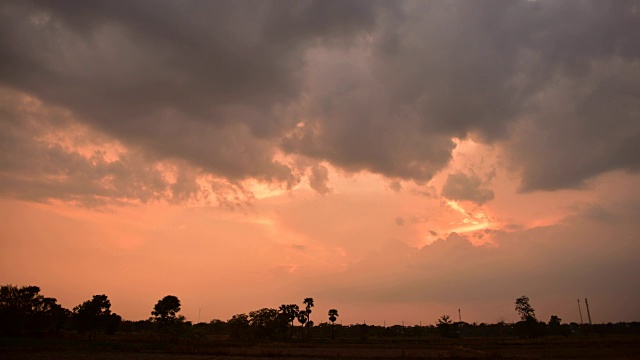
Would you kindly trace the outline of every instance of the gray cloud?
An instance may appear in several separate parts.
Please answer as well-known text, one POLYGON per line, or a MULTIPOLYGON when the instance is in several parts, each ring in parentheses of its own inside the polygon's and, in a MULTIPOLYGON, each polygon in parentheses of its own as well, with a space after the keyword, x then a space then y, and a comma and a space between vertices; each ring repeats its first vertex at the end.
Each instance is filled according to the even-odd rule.
POLYGON ((309 113, 313 123, 284 144, 286 150, 328 160, 347 169, 371 171, 418 181, 426 180, 448 163, 453 146, 449 137, 472 137, 476 140, 502 145, 512 156, 513 165, 523 170, 522 191, 579 187, 584 180, 614 169, 637 170, 639 158, 633 155, 640 132, 637 117, 639 102, 640 70, 636 63, 640 49, 633 37, 640 31, 640 12, 636 3, 610 2, 554 2, 538 1, 482 2, 443 2, 402 2, 402 13, 382 15, 370 38, 348 54, 317 56, 310 66, 309 113))
POLYGON ((303 64, 303 51, 319 39, 329 41, 348 37, 371 23, 371 7, 349 2, 293 2, 289 3, 249 2, 218 2, 214 3, 161 1, 151 5, 144 2, 118 1, 90 5, 82 2, 66 1, 52 3, 35 1, 4 4, 0 9, 1 24, 0 49, 3 62, 0 72, 4 85, 14 87, 73 110, 84 121, 130 144, 139 145, 163 157, 179 157, 218 175, 233 179, 252 177, 267 181, 292 183, 296 181, 289 168, 272 160, 274 149, 273 138, 290 125, 291 120, 282 113, 297 97, 302 85, 298 75, 303 64))
POLYGON ((508 143, 507 148, 517 164, 521 165, 523 172, 522 190, 569 188, 581 188, 587 179, 608 171, 618 169, 637 171, 640 165, 637 155, 640 151, 640 125, 637 115, 640 111, 640 104, 638 97, 640 93, 640 73, 638 65, 618 59, 592 62, 590 74, 579 78, 558 80, 552 83, 533 100, 535 109, 530 118, 517 123, 513 139, 508 143))
POLYGON ((357 1, 235 2, 160 1, 156 2, 116 1, 89 4, 81 1, 25 1, 0 4, 0 85, 17 89, 72 111, 76 118, 155 159, 177 159, 233 182, 248 178, 290 186, 299 181, 297 168, 272 160, 277 150, 329 163, 346 171, 366 170, 393 178, 426 182, 450 162, 454 136, 498 144, 508 151, 514 166, 522 170, 522 191, 583 187, 584 181, 614 169, 638 170, 640 91, 639 45, 640 11, 636 2, 604 1, 471 1, 363 2, 357 1))
POLYGON ((41 202, 58 199, 89 207, 98 207, 164 201, 171 203, 195 201, 215 202, 222 206, 233 207, 245 204, 253 197, 240 186, 223 180, 210 179, 206 185, 198 182, 201 172, 179 162, 171 163, 174 179, 169 178, 156 159, 134 149, 126 151, 114 150, 110 153, 106 149, 114 147, 113 142, 100 134, 82 129, 68 112, 58 108, 44 106, 32 100, 27 100, 23 94, 0 88, 0 180, 0 195, 41 202))
POLYGON ((311 174, 309 178, 310 187, 315 190, 319 193, 324 195, 331 192, 332 188, 328 186, 329 177, 328 174, 328 170, 325 166, 319 165, 315 165, 311 167, 311 174))
POLYGON ((484 188, 484 184, 477 174, 473 173, 469 175, 460 172, 452 174, 449 174, 445 183, 442 188, 442 195, 449 199, 456 200, 471 201, 481 205, 486 202, 492 200, 494 196, 494 192, 492 190, 484 188))

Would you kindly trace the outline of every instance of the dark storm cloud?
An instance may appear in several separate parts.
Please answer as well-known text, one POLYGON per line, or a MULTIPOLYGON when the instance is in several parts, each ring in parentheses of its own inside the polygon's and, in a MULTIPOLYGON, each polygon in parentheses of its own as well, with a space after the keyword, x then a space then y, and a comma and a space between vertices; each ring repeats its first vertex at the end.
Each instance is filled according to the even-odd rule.
POLYGON ((252 195, 240 185, 221 179, 210 178, 198 179, 203 174, 179 161, 161 164, 154 158, 134 149, 123 151, 109 138, 81 127, 69 112, 59 108, 46 106, 15 91, 0 88, 0 195, 33 201, 44 202, 56 199, 91 208, 163 201, 170 203, 183 203, 191 201, 212 203, 231 208, 242 207, 252 200, 252 195))
POLYGON ((272 162, 273 147, 269 140, 288 127, 290 119, 282 114, 300 91, 299 73, 302 66, 304 50, 319 40, 338 40, 368 26, 372 20, 371 7, 354 2, 161 2, 109 1, 90 4, 82 1, 34 2, 4 3, 1 8, 0 55, 3 60, 0 69, 2 83, 33 94, 45 100, 68 107, 92 125, 132 144, 139 144, 162 156, 184 158, 217 174, 235 179, 253 177, 270 181, 294 181, 288 168, 272 162))
POLYGON ((625 62, 619 59, 593 61, 589 75, 573 79, 558 79, 532 101, 536 109, 532 111, 529 119, 524 120, 507 147, 516 161, 522 163, 524 172, 522 190, 569 188, 583 186, 585 180, 608 171, 618 169, 638 171, 640 164, 638 154, 640 150, 640 67, 637 63, 625 62))
POLYGON ((639 170, 640 98, 640 4, 629 1, 472 1, 365 2, 355 1, 204 1, 106 1, 4 2, 0 8, 0 83, 72 110, 81 121, 157 158, 182 159, 207 172, 233 180, 251 178, 290 185, 298 181, 295 168, 272 160, 277 148, 351 171, 367 170, 393 178, 425 182, 449 163, 455 145, 450 138, 471 136, 476 140, 503 145, 523 175, 522 190, 553 189, 581 186, 585 180, 614 169, 639 170))
POLYGON ((613 169, 637 170, 640 158, 634 155, 640 130, 638 119, 640 100, 640 69, 638 65, 640 24, 640 8, 637 2, 561 2, 529 1, 455 2, 435 1, 431 2, 404 2, 401 17, 384 13, 361 51, 327 55, 311 64, 309 112, 312 125, 286 139, 285 149, 325 159, 349 169, 367 169, 387 175, 422 181, 426 180, 448 163, 453 145, 449 138, 472 136, 475 140, 503 145, 513 155, 511 160, 523 173, 522 190, 554 189, 580 186, 584 180, 613 169))

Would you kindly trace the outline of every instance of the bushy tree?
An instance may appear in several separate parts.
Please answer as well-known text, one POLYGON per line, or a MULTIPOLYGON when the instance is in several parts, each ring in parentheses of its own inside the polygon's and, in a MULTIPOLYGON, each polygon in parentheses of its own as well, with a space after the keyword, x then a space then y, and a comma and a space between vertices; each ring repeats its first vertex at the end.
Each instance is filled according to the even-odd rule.
POLYGON ((230 334, 233 338, 260 340, 268 340, 281 339, 287 336, 287 330, 289 322, 289 318, 278 309, 267 308, 263 308, 258 310, 252 311, 248 314, 238 314, 233 316, 227 323, 230 334))
POLYGON ((457 335, 455 327, 449 315, 443 315, 437 320, 437 324, 436 324, 438 331, 442 337, 456 337, 457 335))
POLYGON ((89 338, 96 338, 97 332, 101 330, 112 334, 117 330, 117 326, 121 320, 121 318, 115 314, 112 314, 110 310, 111 304, 107 296, 103 294, 101 295, 94 295, 92 299, 84 302, 73 309, 73 320, 76 330, 82 333, 89 332, 89 338))
POLYGON ((294 324, 295 318, 296 320, 299 312, 299 308, 298 305, 294 304, 284 304, 279 307, 279 311, 282 317, 283 316, 291 325, 291 337, 293 337, 294 324))
POLYGON ((228 327, 228 323, 224 321, 217 319, 212 319, 208 324, 208 331, 210 334, 221 335, 225 334, 229 334, 228 327))
POLYGON ((547 329, 548 334, 551 335, 561 335, 568 336, 570 332, 570 329, 568 325, 564 325, 563 327, 562 323, 561 325, 562 319, 555 315, 552 315, 550 318, 547 329))
POLYGON ((236 338, 249 338, 250 334, 249 328, 250 330, 249 316, 246 314, 237 314, 232 316, 232 318, 227 321, 231 337, 236 338))
POLYGON ((105 320, 105 334, 110 335, 114 335, 119 329, 122 322, 122 320, 121 316, 115 313, 111 313, 105 320))
POLYGON ((53 331, 58 331, 63 327, 67 320, 70 312, 56 303, 56 299, 43 296, 39 294, 40 288, 36 286, 31 286, 19 287, 11 285, 0 286, 0 334, 5 335, 17 335, 26 334, 35 335, 53 331))
POLYGON ((528 297, 524 295, 516 299, 515 304, 515 311, 519 314, 522 321, 532 320, 536 320, 534 308, 530 305, 530 301, 528 297))
POLYGON ((288 318, 282 315, 278 310, 269 308, 263 308, 263 309, 249 312, 249 323, 252 330, 252 335, 254 338, 267 339, 283 338, 287 332, 288 322, 288 318))
POLYGON ((158 301, 151 313, 155 322, 157 322, 161 327, 170 325, 176 322, 184 320, 185 319, 177 314, 181 309, 180 300, 176 296, 168 295, 158 301))
POLYGON ((184 316, 178 314, 181 309, 181 304, 179 299, 175 296, 171 295, 167 295, 158 301, 154 307, 154 309, 151 313, 153 317, 151 318, 158 326, 157 331, 164 338, 169 337, 175 340, 185 336, 190 331, 190 323, 186 322, 184 316))
POLYGON ((515 330, 518 335, 522 337, 526 336, 531 338, 544 335, 545 329, 545 324, 541 323, 539 324, 536 318, 534 310, 530 303, 530 299, 524 295, 516 299, 515 304, 515 311, 519 314, 521 321, 515 325, 515 330))

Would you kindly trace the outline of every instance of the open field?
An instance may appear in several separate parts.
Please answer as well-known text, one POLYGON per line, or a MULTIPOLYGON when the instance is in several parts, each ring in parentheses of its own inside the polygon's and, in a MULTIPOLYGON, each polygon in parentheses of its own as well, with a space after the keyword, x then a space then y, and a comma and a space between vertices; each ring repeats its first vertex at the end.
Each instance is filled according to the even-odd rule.
POLYGON ((475 358, 554 359, 640 359, 640 335, 612 335, 603 337, 599 336, 562 338, 550 337, 532 340, 524 340, 512 338, 479 338, 445 339, 436 338, 413 340, 377 339, 331 342, 327 341, 279 343, 247 343, 209 340, 194 342, 163 343, 155 341, 140 341, 133 339, 122 339, 103 341, 91 341, 72 339, 2 339, 0 357, 4 359, 106 359, 154 359, 169 360, 192 359, 254 359, 258 358, 273 359, 377 359, 424 358, 430 359, 475 358))

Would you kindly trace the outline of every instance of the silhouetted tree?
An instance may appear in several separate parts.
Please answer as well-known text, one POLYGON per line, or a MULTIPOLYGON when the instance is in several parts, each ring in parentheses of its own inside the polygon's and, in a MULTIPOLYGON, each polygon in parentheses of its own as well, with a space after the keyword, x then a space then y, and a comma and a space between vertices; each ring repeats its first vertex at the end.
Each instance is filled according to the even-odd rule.
POLYGON ((453 323, 449 315, 443 315, 437 320, 437 324, 436 325, 441 336, 450 338, 452 337, 456 337, 455 325, 453 323))
POLYGON ((565 328, 561 323, 562 319, 555 315, 552 315, 549 321, 548 326, 548 333, 551 335, 563 335, 568 336, 570 332, 568 325, 565 328))
MULTIPOLYGON (((297 316, 298 322, 300 322, 302 326, 302 327, 304 331, 304 327, 305 324, 308 320, 308 316, 309 316, 306 310, 303 310, 299 311, 297 316)), ((304 332, 303 330, 302 334, 304 334, 304 332)), ((304 335, 303 336, 304 338, 304 335)))
POLYGON ((84 302, 73 309, 73 316, 75 327, 80 333, 89 332, 89 339, 93 338, 95 339, 98 330, 106 330, 111 314, 110 308, 111 304, 106 295, 102 294, 103 295, 94 295, 92 299, 84 302))
POLYGON ((496 331, 497 329, 497 334, 502 337, 503 336, 504 336, 507 329, 507 323, 505 322, 503 317, 501 316, 495 325, 496 331))
POLYGON ((158 331, 163 337, 170 336, 177 340, 182 335, 188 331, 190 327, 190 323, 186 322, 184 316, 178 315, 178 313, 181 309, 180 301, 176 296, 168 295, 158 301, 151 313, 153 316, 153 321, 158 324, 158 331))
POLYGON ((289 323, 289 318, 277 309, 263 308, 258 310, 252 311, 248 314, 239 314, 235 315, 226 323, 231 337, 242 339, 262 340, 271 339, 271 340, 283 338, 287 336, 287 330, 289 323))
POLYGON ((63 308, 57 303, 55 298, 51 298, 45 297, 39 294, 40 288, 36 286, 17 287, 12 285, 0 286, 0 335, 17 335, 25 333, 33 335, 47 332, 60 330, 64 325, 69 315, 69 310, 63 308))
POLYGON ((250 325, 249 320, 249 316, 245 314, 236 314, 238 315, 233 315, 231 319, 226 323, 228 324, 231 337, 236 338, 246 338, 250 335, 249 332, 250 325))
POLYGON ((297 317, 299 312, 299 308, 298 305, 294 304, 284 304, 280 306, 279 310, 281 315, 285 317, 287 321, 291 323, 291 337, 293 337, 294 323, 294 322, 297 317))
POLYGON ((209 322, 209 330, 211 334, 221 335, 222 334, 228 334, 228 323, 224 321, 218 319, 214 319, 209 322))
POLYGON ((310 315, 312 311, 311 308, 315 307, 314 306, 314 302, 313 298, 308 297, 310 298, 305 298, 303 302, 306 306, 305 305, 305 309, 307 316, 307 325, 308 333, 309 337, 311 335, 310 330, 311 330, 312 322, 310 319, 310 315))
POLYGON ((151 313, 154 317, 154 321, 158 323, 161 327, 169 325, 183 319, 176 314, 181 310, 181 305, 179 300, 176 296, 168 295, 158 301, 151 313))
POLYGON ((110 335, 114 335, 119 329, 122 319, 120 315, 113 313, 111 313, 105 320, 105 334, 110 335))
POLYGON ((515 308, 516 312, 521 316, 521 320, 525 321, 529 319, 536 320, 534 308, 530 305, 530 301, 528 297, 524 295, 515 300, 515 308))
POLYGON ((519 336, 525 335, 531 338, 544 334, 544 322, 541 327, 536 318, 534 309, 531 305, 528 297, 523 295, 515 300, 515 310, 520 315, 521 321, 515 325, 515 329, 519 336))
POLYGON ((332 339, 334 338, 334 334, 335 320, 336 322, 338 315, 339 317, 338 311, 335 309, 330 309, 328 312, 329 320, 331 321, 332 325, 332 339))
POLYGON ((249 324, 252 330, 252 335, 254 338, 269 339, 281 338, 286 332, 288 325, 288 318, 282 315, 278 310, 269 308, 263 308, 263 309, 249 312, 249 324))

